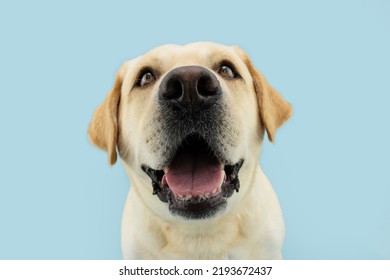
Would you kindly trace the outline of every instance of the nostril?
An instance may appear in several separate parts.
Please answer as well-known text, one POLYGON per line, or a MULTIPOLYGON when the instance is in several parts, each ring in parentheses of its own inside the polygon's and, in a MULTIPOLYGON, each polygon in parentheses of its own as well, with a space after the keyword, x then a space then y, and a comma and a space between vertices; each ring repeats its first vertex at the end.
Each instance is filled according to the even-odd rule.
POLYGON ((198 66, 181 66, 183 67, 178 67, 168 72, 162 80, 160 84, 158 95, 159 100, 164 106, 167 105, 191 111, 197 111, 209 108, 222 96, 222 90, 219 82, 216 76, 212 72, 205 68, 198 66))
POLYGON ((198 94, 204 97, 217 95, 219 91, 219 85, 211 78, 207 76, 206 77, 202 77, 198 80, 197 84, 197 88, 198 94))
POLYGON ((168 99, 177 99, 181 97, 183 93, 183 88, 182 84, 179 79, 170 79, 166 84, 165 90, 163 90, 162 95, 163 98, 168 99))

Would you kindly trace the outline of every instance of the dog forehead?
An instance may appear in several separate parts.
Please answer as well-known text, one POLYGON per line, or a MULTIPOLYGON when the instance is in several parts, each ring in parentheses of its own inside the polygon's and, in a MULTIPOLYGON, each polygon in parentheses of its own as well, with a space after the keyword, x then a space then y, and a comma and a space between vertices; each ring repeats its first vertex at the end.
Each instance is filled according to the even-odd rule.
POLYGON ((217 66, 221 63, 232 63, 240 73, 244 80, 251 80, 245 61, 243 59, 242 50, 235 46, 228 46, 210 42, 197 42, 184 45, 177 45, 173 44, 163 45, 153 49, 140 56, 127 61, 123 70, 123 77, 125 77, 124 87, 129 88, 131 83, 144 71, 151 70, 163 75, 172 69, 183 66, 192 65, 199 65, 205 67, 212 68, 217 66))

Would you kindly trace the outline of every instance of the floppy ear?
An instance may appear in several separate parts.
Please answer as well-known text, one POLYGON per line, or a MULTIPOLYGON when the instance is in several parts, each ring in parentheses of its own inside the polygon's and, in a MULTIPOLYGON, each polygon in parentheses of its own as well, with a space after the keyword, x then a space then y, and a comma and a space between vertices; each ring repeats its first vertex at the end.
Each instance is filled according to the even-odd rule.
POLYGON ((261 119, 264 126, 267 132, 269 141, 274 142, 276 130, 292 115, 292 106, 284 99, 282 95, 275 90, 267 81, 261 73, 255 68, 246 54, 242 50, 238 50, 248 68, 251 75, 253 79, 254 86, 257 96, 259 110, 261 119))
POLYGON ((91 142, 96 146, 108 153, 108 158, 109 164, 114 165, 117 159, 117 154, 116 150, 118 134, 118 110, 120 99, 121 90, 123 79, 122 73, 124 72, 123 67, 117 73, 113 88, 107 96, 103 103, 97 108, 94 114, 91 122, 88 129, 88 137, 91 142))

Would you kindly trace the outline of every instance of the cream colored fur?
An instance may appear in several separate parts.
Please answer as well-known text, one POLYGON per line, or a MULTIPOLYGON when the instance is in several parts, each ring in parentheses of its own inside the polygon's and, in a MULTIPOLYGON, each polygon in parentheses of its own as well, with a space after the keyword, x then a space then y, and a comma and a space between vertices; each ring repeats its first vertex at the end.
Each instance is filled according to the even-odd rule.
POLYGON ((96 111, 90 125, 88 134, 92 143, 109 153, 109 164, 115 164, 117 157, 117 150, 131 182, 131 186, 125 206, 122 219, 122 250, 124 259, 282 259, 281 251, 285 233, 283 218, 277 197, 270 183, 258 163, 265 130, 270 141, 274 140, 276 130, 291 116, 291 107, 277 91, 271 87, 262 75, 255 68, 245 53, 237 47, 229 47, 212 43, 194 43, 184 46, 168 45, 157 48, 144 55, 124 63, 117 75, 113 89, 96 111), (223 90, 223 100, 229 110, 229 119, 238 140, 236 147, 228 152, 233 163, 243 157, 244 164, 239 173, 241 185, 240 191, 229 198, 226 210, 209 219, 197 220, 186 220, 171 215, 166 204, 153 195, 149 177, 140 168, 141 164, 159 165, 159 156, 145 144, 148 140, 163 141, 156 129, 159 125, 156 116, 159 109, 156 97, 159 85, 164 75, 174 68, 188 65, 199 65, 211 70, 217 76, 223 90), (233 63, 243 80, 235 82, 226 81, 216 73, 215 67, 221 62, 227 60, 233 63), (140 72, 146 66, 156 70, 159 74, 154 84, 145 88, 133 87, 140 72))

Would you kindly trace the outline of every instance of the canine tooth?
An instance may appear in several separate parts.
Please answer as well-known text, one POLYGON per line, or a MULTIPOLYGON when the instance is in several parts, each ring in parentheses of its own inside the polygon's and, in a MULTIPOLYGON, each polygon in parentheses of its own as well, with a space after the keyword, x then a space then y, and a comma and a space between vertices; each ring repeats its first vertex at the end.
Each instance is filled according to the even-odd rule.
POLYGON ((163 186, 168 185, 166 178, 166 177, 165 173, 162 178, 161 183, 163 186))

